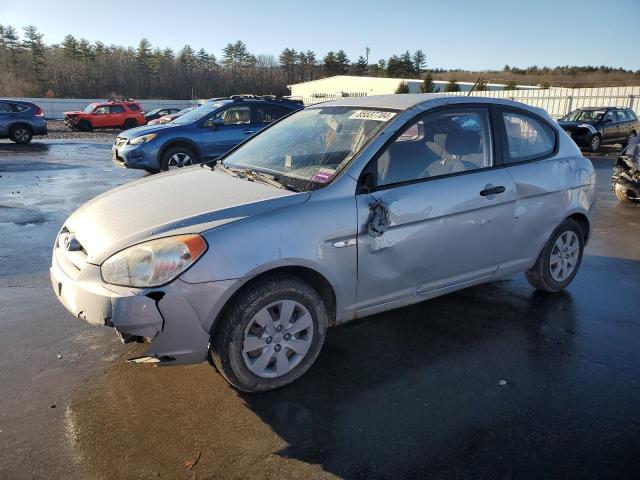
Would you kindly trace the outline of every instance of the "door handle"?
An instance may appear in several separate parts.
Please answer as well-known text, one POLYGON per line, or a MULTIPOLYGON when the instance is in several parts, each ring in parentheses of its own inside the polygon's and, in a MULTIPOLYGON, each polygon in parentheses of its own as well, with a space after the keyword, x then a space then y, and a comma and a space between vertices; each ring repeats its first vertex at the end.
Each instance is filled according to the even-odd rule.
POLYGON ((241 133, 246 134, 250 134, 254 133, 253 130, 247 129, 241 131, 243 132, 241 133))
POLYGON ((479 192, 481 196, 487 196, 499 194, 503 193, 506 190, 504 186, 497 186, 487 185, 484 187, 486 188, 479 192))

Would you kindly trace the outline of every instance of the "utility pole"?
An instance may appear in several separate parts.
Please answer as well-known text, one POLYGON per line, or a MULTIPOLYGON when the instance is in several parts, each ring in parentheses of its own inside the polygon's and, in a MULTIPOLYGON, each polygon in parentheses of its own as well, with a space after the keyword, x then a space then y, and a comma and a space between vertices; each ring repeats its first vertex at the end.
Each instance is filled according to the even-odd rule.
POLYGON ((366 47, 366 58, 367 66, 369 65, 369 61, 370 49, 369 47, 366 47))

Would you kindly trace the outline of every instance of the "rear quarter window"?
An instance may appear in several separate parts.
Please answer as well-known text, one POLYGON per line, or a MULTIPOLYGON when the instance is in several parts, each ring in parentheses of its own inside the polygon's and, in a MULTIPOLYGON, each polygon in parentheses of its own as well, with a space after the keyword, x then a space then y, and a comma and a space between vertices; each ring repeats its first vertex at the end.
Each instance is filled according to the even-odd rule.
POLYGON ((513 111, 502 111, 501 114, 504 125, 506 137, 507 154, 506 163, 515 163, 532 160, 545 157, 553 153, 556 144, 557 136, 555 130, 541 119, 538 118, 525 112, 513 111))
POLYGON ((112 105, 110 108, 110 113, 122 113, 125 111, 123 106, 121 105, 112 105))
POLYGON ((141 110, 139 106, 135 104, 129 104, 128 107, 128 109, 132 111, 137 112, 141 110))

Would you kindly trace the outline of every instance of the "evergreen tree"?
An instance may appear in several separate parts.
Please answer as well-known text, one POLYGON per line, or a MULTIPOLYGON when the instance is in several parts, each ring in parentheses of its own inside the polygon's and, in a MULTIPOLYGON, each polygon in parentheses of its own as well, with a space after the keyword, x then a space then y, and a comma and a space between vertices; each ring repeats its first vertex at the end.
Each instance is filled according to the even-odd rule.
POLYGON ((433 80, 432 76, 430 72, 428 72, 425 77, 421 86, 421 92, 424 93, 436 93, 438 90, 436 86, 433 82, 433 80))
POLYGON ((456 82, 458 81, 454 78, 451 78, 447 84, 445 88, 445 92, 458 92, 460 91, 460 87, 456 82))
POLYGON ((407 94, 409 93, 409 89, 408 85, 405 81, 401 81, 395 91, 396 94, 407 94))
POLYGON ((420 74, 420 73, 424 68, 426 65, 426 56, 422 50, 417 50, 413 55, 412 57, 414 70, 416 74, 420 74))

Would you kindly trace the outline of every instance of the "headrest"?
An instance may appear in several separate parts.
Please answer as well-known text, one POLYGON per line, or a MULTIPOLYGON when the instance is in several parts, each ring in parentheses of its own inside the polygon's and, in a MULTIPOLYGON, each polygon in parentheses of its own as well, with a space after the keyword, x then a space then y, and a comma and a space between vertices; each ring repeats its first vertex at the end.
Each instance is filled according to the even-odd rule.
POLYGON ((445 149, 448 154, 458 156, 467 155, 480 152, 480 136, 478 132, 471 130, 461 130, 454 130, 448 133, 445 142, 445 149))

